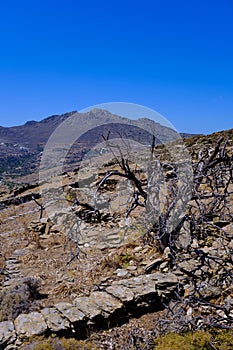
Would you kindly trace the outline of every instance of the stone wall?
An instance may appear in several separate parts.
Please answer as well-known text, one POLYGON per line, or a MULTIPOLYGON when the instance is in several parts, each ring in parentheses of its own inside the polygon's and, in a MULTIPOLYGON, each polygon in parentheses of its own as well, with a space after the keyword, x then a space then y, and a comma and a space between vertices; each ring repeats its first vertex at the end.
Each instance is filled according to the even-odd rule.
POLYGON ((95 291, 87 297, 77 297, 72 303, 61 302, 56 304, 50 308, 45 308, 38 312, 32 312, 28 314, 21 314, 13 321, 5 321, 0 323, 0 349, 17 349, 23 341, 33 336, 46 334, 69 335, 79 338, 84 337, 89 329, 99 329, 115 325, 121 321, 126 320, 133 315, 139 315, 149 311, 161 310, 162 306, 162 300, 171 297, 178 283, 178 277, 172 273, 161 273, 157 272, 149 275, 143 275, 113 282, 112 285, 107 287, 105 291, 95 291))

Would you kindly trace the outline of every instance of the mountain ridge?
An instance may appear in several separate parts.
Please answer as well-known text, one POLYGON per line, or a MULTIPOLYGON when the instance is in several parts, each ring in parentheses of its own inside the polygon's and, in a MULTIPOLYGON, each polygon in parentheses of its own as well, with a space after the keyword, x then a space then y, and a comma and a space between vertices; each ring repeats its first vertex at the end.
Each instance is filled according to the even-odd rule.
MULTIPOLYGON (((85 113, 79 113, 75 111, 68 112, 60 115, 52 115, 39 121, 35 121, 31 120, 22 125, 9 127, 4 127, 0 126, 0 175, 12 175, 16 176, 28 174, 37 171, 41 154, 47 141, 56 128, 73 115, 75 117, 70 119, 70 130, 74 129, 73 125, 77 128, 78 123, 85 123, 86 130, 91 129, 84 135, 85 145, 81 146, 89 150, 95 144, 100 141, 105 125, 112 126, 112 137, 117 137, 119 133, 129 134, 131 138, 139 142, 145 143, 147 139, 151 134, 150 129, 157 137, 156 144, 164 143, 180 136, 177 132, 170 128, 143 116, 136 120, 131 119, 110 113, 109 111, 95 108, 85 113), (93 120, 96 120, 98 126, 98 120, 101 120, 102 130, 100 125, 93 129, 93 120)), ((79 144, 77 153, 80 158, 83 152, 79 144)), ((194 134, 180 134, 181 137, 194 136, 194 134)))

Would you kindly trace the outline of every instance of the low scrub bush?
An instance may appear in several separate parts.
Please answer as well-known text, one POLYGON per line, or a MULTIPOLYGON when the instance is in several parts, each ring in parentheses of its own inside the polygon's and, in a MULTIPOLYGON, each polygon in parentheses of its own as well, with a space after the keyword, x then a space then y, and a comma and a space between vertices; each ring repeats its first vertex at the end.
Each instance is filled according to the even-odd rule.
POLYGON ((40 296, 39 290, 40 286, 40 282, 38 279, 29 277, 22 280, 22 282, 17 285, 7 288, 3 289, 0 295, 0 321, 11 320, 16 318, 19 314, 23 313, 27 313, 34 310, 38 308, 38 304, 37 300, 40 296))
POLYGON ((158 337, 155 341, 156 345, 154 350, 166 350, 170 349, 175 350, 210 350, 214 349, 219 350, 232 350, 233 346, 233 330, 211 330, 209 331, 197 331, 193 333, 187 333, 182 335, 175 333, 169 333, 163 336, 158 337))
POLYGON ((37 338, 33 340, 30 344, 25 345, 20 349, 27 350, 98 350, 92 343, 74 339, 74 338, 67 339, 65 338, 60 339, 55 337, 55 338, 51 337, 47 338, 47 339, 43 337, 37 337, 37 338))

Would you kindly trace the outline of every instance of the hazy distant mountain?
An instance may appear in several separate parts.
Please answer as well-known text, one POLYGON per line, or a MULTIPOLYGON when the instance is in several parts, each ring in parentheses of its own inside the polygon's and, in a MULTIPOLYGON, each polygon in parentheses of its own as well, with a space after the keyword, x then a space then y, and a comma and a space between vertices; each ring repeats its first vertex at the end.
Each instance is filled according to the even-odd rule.
POLYGON ((33 121, 28 121, 23 125, 11 127, 0 127, 0 143, 6 143, 10 145, 15 144, 19 144, 20 146, 27 147, 30 151, 34 151, 38 149, 38 146, 45 144, 47 140, 56 127, 75 112, 72 112, 61 115, 57 115, 51 116, 39 122, 33 121))
MULTIPOLYGON (((63 122, 71 116, 75 114, 74 118, 70 118, 71 122, 70 128, 72 131, 72 122, 76 125, 80 125, 84 122, 87 129, 93 127, 93 118, 96 122, 99 118, 105 126, 100 126, 93 128, 83 135, 76 143, 76 149, 75 156, 77 162, 77 153, 81 157, 83 153, 83 149, 89 149, 97 143, 102 141, 102 134, 110 130, 110 137, 114 138, 119 136, 120 134, 145 144, 151 143, 152 136, 148 130, 152 130, 156 137, 157 144, 166 142, 177 138, 177 133, 173 130, 149 119, 145 118, 141 118, 137 120, 132 120, 115 115, 105 110, 98 109, 94 109, 89 112, 85 113, 70 112, 62 115, 54 115, 44 119, 40 122, 32 121, 28 121, 23 125, 11 127, 0 127, 0 174, 11 175, 24 175, 35 171, 38 167, 41 153, 48 139, 55 129, 63 122)), ((184 136, 191 136, 189 133, 184 136)))

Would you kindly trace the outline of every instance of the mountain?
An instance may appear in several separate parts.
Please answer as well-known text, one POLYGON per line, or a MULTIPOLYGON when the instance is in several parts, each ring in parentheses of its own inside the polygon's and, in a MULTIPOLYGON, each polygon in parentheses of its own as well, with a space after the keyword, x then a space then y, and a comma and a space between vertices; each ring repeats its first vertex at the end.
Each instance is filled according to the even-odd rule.
MULTIPOLYGON (((151 144, 152 140, 151 129, 156 136, 156 144, 164 143, 170 140, 177 139, 178 134, 173 130, 169 128, 144 117, 137 120, 132 120, 112 114, 106 110, 94 109, 86 113, 78 113, 74 111, 60 115, 54 115, 46 118, 39 122, 33 121, 28 121, 23 125, 11 127, 0 127, 0 176, 19 176, 29 174, 35 172, 38 168, 40 157, 46 143, 50 136, 59 125, 69 119, 69 127, 71 132, 77 130, 77 126, 81 125, 85 125, 85 130, 91 129, 85 133, 77 140, 70 153, 69 162, 72 163, 82 157, 83 153, 89 150, 98 143, 103 141, 103 133, 106 137, 110 131, 110 138, 116 138, 122 135, 144 144, 151 144), (93 128, 93 124, 97 125, 99 120, 102 124, 93 128)), ((59 139, 59 146, 62 147, 62 139, 59 139)), ((183 136, 191 136, 189 133, 183 136)))
POLYGON ((20 147, 26 147, 29 151, 33 151, 37 150, 39 146, 45 144, 47 140, 56 127, 73 114, 76 112, 72 112, 61 115, 54 115, 44 119, 40 122, 32 121, 27 122, 23 125, 11 127, 0 127, 0 144, 3 143, 7 144, 9 146, 16 144, 20 147))

